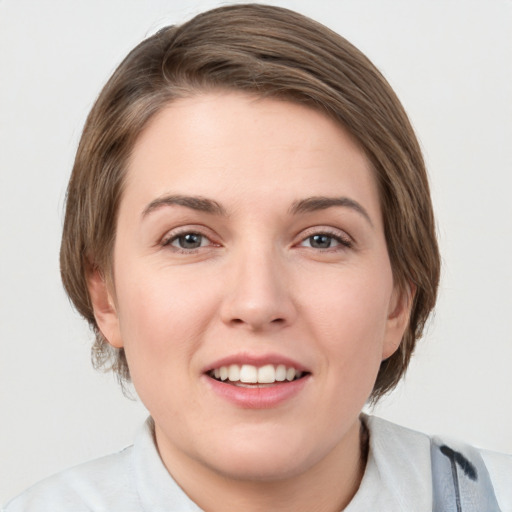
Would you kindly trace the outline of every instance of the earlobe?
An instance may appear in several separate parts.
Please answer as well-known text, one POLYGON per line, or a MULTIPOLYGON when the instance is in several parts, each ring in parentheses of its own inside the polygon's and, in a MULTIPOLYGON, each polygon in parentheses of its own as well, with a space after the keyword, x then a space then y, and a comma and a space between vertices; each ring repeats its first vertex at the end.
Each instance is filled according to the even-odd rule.
POLYGON ((116 348, 123 348, 123 343, 120 335, 119 320, 114 300, 105 277, 101 271, 96 267, 91 267, 87 275, 87 284, 96 322, 100 331, 110 345, 116 348))
POLYGON ((404 334, 408 326, 416 289, 415 284, 409 283, 403 288, 395 287, 388 314, 385 339, 383 345, 382 360, 389 358, 399 347, 404 334))

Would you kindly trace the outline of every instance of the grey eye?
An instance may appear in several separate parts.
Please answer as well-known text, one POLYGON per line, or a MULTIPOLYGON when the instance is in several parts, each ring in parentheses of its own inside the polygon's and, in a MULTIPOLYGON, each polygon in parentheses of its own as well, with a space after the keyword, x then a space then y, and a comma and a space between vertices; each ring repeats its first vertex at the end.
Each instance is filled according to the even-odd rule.
POLYGON ((198 248, 204 245, 204 239, 203 235, 196 233, 187 233, 177 237, 172 241, 171 246, 178 247, 182 249, 193 249, 198 248))
POLYGON ((313 248, 326 249, 331 247, 333 241, 333 237, 325 234, 319 234, 308 237, 309 244, 313 248))

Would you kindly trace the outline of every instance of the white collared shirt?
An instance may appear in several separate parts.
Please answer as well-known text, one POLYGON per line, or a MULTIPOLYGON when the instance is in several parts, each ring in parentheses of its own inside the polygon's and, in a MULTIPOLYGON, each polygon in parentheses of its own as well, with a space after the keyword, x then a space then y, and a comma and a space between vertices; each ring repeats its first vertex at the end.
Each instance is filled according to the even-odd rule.
MULTIPOLYGON (((48 478, 30 488, 7 504, 2 512, 189 512, 201 510, 183 491, 170 475, 160 459, 154 440, 154 424, 150 417, 139 433, 134 444, 120 452, 75 467, 48 478)), ((344 512, 432 512, 432 484, 429 437, 372 416, 362 416, 370 432, 370 446, 367 464, 360 488, 344 512)), ((512 456, 482 451, 482 455, 490 475, 502 512, 512 512, 512 456)))

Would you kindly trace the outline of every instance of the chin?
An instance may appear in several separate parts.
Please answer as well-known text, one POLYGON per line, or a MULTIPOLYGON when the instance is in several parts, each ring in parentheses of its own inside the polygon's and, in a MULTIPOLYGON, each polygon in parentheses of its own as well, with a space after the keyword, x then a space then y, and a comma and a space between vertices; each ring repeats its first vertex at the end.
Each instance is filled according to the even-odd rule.
MULTIPOLYGON (((235 438, 227 436, 221 446, 216 449, 209 465, 211 469, 229 479, 252 481, 256 482, 271 481, 277 481, 294 477, 306 471, 322 459, 322 454, 317 446, 313 453, 309 453, 307 445, 304 440, 279 437, 279 438, 268 435, 259 439, 243 437, 235 438)), ((330 451, 327 447, 325 452, 330 451)))
POLYGON ((296 455, 288 454, 275 457, 268 453, 266 458, 261 457, 257 459, 243 455, 235 454, 231 459, 219 461, 215 461, 215 466, 210 468, 228 479, 251 482, 265 482, 280 481, 295 477, 306 471, 309 465, 305 462, 298 461, 296 455))

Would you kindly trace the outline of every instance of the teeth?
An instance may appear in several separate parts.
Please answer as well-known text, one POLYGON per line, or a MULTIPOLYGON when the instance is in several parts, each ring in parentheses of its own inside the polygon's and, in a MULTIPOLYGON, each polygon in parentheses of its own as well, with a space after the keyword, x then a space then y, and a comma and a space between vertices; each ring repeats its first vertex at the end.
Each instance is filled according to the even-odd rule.
POLYGON ((286 372, 286 380, 291 381, 295 378, 296 370, 293 368, 288 368, 286 372))
POLYGON ((243 365, 240 369, 240 378, 239 380, 244 383, 256 383, 258 382, 258 378, 257 369, 255 366, 249 365, 243 365))
POLYGON ((300 378, 304 373, 292 367, 287 367, 281 364, 275 366, 271 364, 265 365, 259 368, 255 366, 246 364, 240 365, 233 364, 228 366, 222 366, 213 370, 211 373, 216 379, 224 381, 228 380, 231 382, 239 382, 249 384, 271 384, 275 382, 292 381, 300 378))
POLYGON ((228 371, 228 377, 229 381, 234 382, 235 382, 240 380, 240 367, 237 365, 230 365, 228 371))
POLYGON ((276 378, 275 377, 275 369, 273 365, 266 365, 264 366, 259 368, 258 371, 258 383, 271 383, 275 382, 276 378))
POLYGON ((282 382, 283 381, 286 379, 286 367, 283 365, 278 365, 276 369, 276 378, 275 376, 276 381, 282 382))

